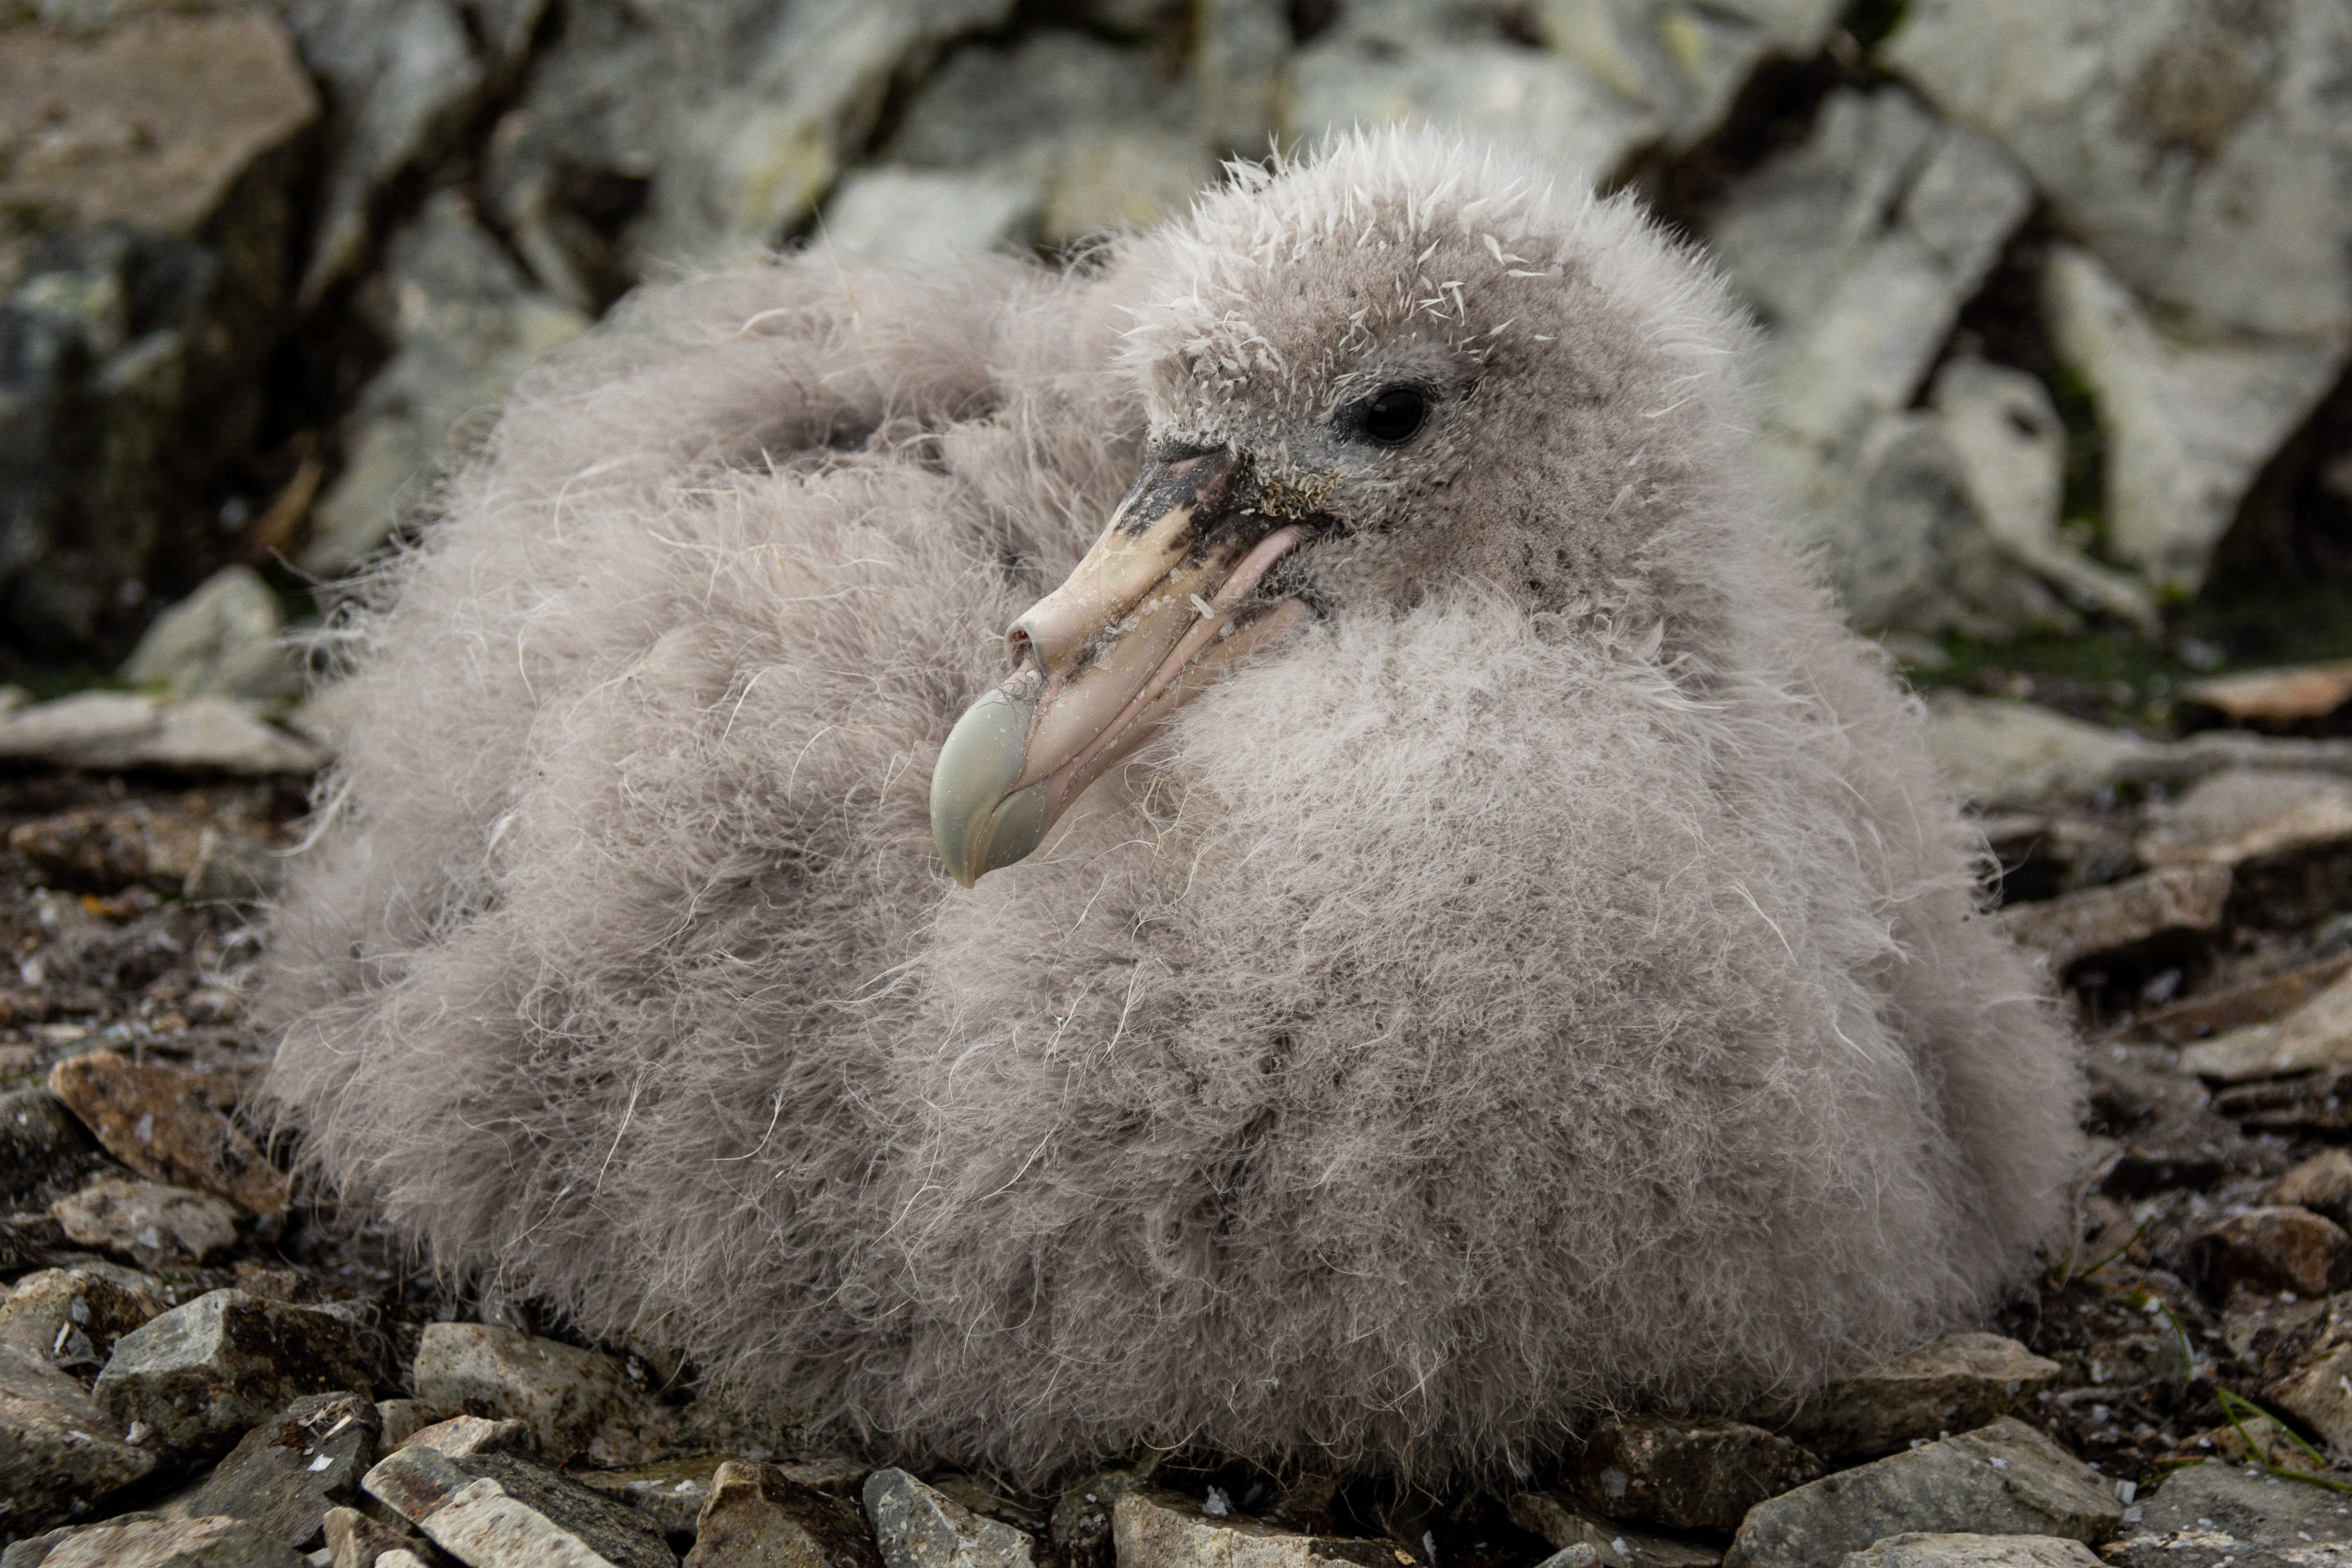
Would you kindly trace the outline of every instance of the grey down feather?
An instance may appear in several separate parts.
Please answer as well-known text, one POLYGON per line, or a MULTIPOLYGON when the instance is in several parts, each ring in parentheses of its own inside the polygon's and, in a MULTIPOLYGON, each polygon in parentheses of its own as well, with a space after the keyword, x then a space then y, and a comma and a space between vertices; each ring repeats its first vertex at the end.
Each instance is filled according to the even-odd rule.
POLYGON ((1740 459, 1746 327, 1717 276, 1622 199, 1599 199, 1520 158, 1424 133, 1357 135, 1271 173, 1242 168, 1187 219, 1063 269, 992 258, 926 274, 870 267, 824 248, 646 292, 523 390, 436 499, 418 542, 352 587, 343 619, 352 724, 272 933, 260 1016, 282 1040, 268 1082, 324 1181, 374 1206, 438 1266, 541 1296, 592 1335, 667 1340, 746 1397, 835 1415, 908 1452, 1041 1479, 1099 1453, 1192 1441, 1259 1460, 1443 1479, 1524 1465, 1604 1407, 1736 1406, 1978 1318, 2057 1214, 2079 1094, 2074 1050, 1978 900, 1975 838, 1929 773, 1916 711, 1764 515, 1740 459), (1003 629, 1079 559, 1150 451, 1240 450, 1265 486, 1313 488, 1332 525, 1280 580, 1318 613, 1194 694, 1143 747, 1087 791, 1030 859, 962 890, 941 869, 925 812, 932 761, 962 708, 1006 675, 1003 629), (1335 435, 1333 409, 1401 374, 1434 390, 1429 428, 1394 451, 1335 435))

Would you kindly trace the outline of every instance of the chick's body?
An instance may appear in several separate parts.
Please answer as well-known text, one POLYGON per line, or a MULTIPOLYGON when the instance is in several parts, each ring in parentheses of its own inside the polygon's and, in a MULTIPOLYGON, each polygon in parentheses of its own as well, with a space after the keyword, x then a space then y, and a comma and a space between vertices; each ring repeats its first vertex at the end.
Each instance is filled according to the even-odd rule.
POLYGON ((278 915, 265 1005, 285 1034, 270 1085, 306 1129, 309 1155, 449 1265, 548 1296, 592 1332, 666 1333, 747 1393, 841 1412, 920 1451, 1039 1477, 1097 1453, 1194 1439, 1253 1458, 1445 1476, 1522 1459, 1605 1404, 1732 1403, 1801 1387, 1842 1357, 1966 1323, 2028 1259, 2071 1158, 2071 1051, 1974 900, 1968 833, 1927 771, 1915 713, 1762 517, 1739 471, 1737 317, 1706 273, 1624 205, 1554 193, 1514 163, 1432 138, 1379 136, 1213 197, 1191 223, 1070 276, 997 261, 924 280, 815 255, 654 293, 526 392, 352 620, 356 715, 320 843, 278 915), (1220 672, 1074 805, 1033 859, 957 890, 931 850, 925 790, 955 715, 1004 673, 1002 630, 1072 569, 1149 454, 1241 453, 1260 506, 1314 521, 1273 580, 1317 616, 1220 672), (1394 450, 1351 435, 1348 411, 1392 383, 1427 391, 1430 424, 1394 450))

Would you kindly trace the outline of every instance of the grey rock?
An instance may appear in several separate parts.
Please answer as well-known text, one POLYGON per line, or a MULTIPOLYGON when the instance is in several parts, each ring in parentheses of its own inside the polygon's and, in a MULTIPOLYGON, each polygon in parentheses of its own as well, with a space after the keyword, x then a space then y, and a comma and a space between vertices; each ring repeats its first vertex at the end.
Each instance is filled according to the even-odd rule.
POLYGON ((1962 799, 1991 810, 2013 810, 2070 799, 2087 798, 2116 782, 2126 765, 2151 753, 2151 744, 2130 733, 2096 727, 2030 703, 1940 695, 1929 704, 1927 733, 1928 750, 1943 782, 1962 799))
POLYGON ((1556 1491, 1517 1493, 1507 1501, 1511 1521, 1567 1554, 1587 1549, 1604 1568, 1714 1568, 1723 1558, 1719 1549, 1634 1527, 1604 1515, 1577 1497, 1556 1491))
POLYGON ((1286 5, 1278 0, 1203 0, 1193 8, 1192 83, 1211 149, 1254 157, 1263 155, 1280 125, 1286 67, 1291 51, 1292 31, 1286 5))
POLYGON ((685 1561, 688 1568, 882 1568, 864 1519, 855 1505, 795 1483, 774 1465, 731 1460, 719 1464, 695 1526, 695 1546, 685 1561))
POLYGON ((0 1197, 12 1201, 57 1196, 74 1186, 97 1165, 97 1146, 84 1128, 59 1100, 45 1087, 28 1087, 0 1093, 0 1197))
POLYGON ((2084 608, 2095 608, 2133 623, 2152 638, 2161 632, 2154 601, 2146 585, 2135 577, 2093 560, 2060 536, 2066 434, 2046 389, 2032 376, 1970 356, 1957 356, 1937 371, 1930 395, 1975 520, 2005 556, 2084 608))
POLYGON ((136 593, 151 559, 173 540, 192 497, 174 474, 209 465, 251 443, 259 413, 257 367, 284 328, 278 310, 292 218, 289 192, 303 131, 318 112, 316 96, 280 26, 258 8, 228 16, 147 16, 79 37, 38 27, 0 30, 0 145, 14 149, 0 179, 0 596, 14 635, 58 651, 88 644, 108 608, 136 593))
POLYGON ((216 1290, 162 1315, 120 1340, 92 1393, 118 1423, 144 1422, 168 1448, 195 1458, 217 1454, 300 1396, 346 1389, 369 1390, 374 1379, 371 1355, 353 1325, 331 1313, 265 1300, 236 1290, 216 1290))
POLYGON ((1585 1500, 1609 1518, 1644 1521, 1674 1529, 1735 1529, 1752 1505, 1820 1477, 1824 1469, 1818 1458, 1782 1437, 1740 1422, 1707 1417, 1643 1416, 1603 1421, 1591 1432, 1576 1462, 1576 1472, 1585 1500))
POLYGON ((51 1070, 47 1085, 116 1158, 144 1176, 207 1191, 270 1223, 282 1219, 289 1197, 289 1182, 236 1126, 213 1106, 205 1077, 162 1061, 136 1061, 110 1051, 95 1051, 60 1061, 51 1070))
POLYGON ((97 770, 152 768, 253 775, 310 773, 326 761, 324 750, 266 722, 247 706, 228 698, 205 697, 176 703, 138 694, 92 691, 20 708, 0 719, 0 757, 97 770))
POLYGON ((2305 1537, 2317 1542, 2352 1542, 2352 1504, 2344 1494, 2314 1486, 2280 1481, 2251 1469, 2210 1462, 2176 1470, 2142 1504, 2142 1530, 2154 1532, 2205 1527, 2205 1522, 2263 1545, 2298 1544, 2305 1537))
POLYGON ((1602 184, 1622 170, 1637 151, 1657 141, 1664 127, 1659 114, 1605 85, 1571 60, 1511 44, 1496 37, 1474 37, 1398 49, 1360 33, 1337 31, 1297 54, 1293 73, 1289 132, 1307 141, 1353 128, 1410 120, 1459 129, 1526 146, 1551 165, 1602 184))
POLYGON ((2298 335, 2352 328, 2352 125, 2340 108, 2341 83, 2352 68, 2352 20, 2334 0, 1921 0, 1881 52, 1947 112, 1999 138, 2032 174, 2064 229, 2085 239, 2136 290, 2217 327, 2298 335))
POLYGON ((2265 1391, 2268 1403, 2319 1436, 2326 1448, 2337 1452, 2352 1452, 2352 1391, 2347 1391, 2347 1380, 2352 1380, 2352 1347, 2333 1347, 2302 1363, 2294 1371, 2265 1391))
POLYGON ((2231 874, 2228 867, 2193 864, 2167 867, 2107 886, 2087 889, 2044 902, 2011 906, 1995 916, 2013 940, 2044 954, 2053 975, 2061 975, 2083 959, 2132 948, 2154 940, 2208 933, 2219 925, 2231 891, 2231 874))
MULTIPOLYGON (((1114 1511, 1116 1553, 1119 1568, 1307 1568, 1322 1563, 1349 1563, 1360 1568, 1410 1568, 1415 1560, 1394 1542, 1324 1535, 1309 1536, 1278 1529, 1241 1514, 1208 1514, 1200 1501, 1179 1493, 1147 1487, 1131 1490, 1119 1498, 1114 1511)), ((890 1555, 887 1536, 884 1552, 893 1568, 931 1568, 958 1559, 947 1556, 900 1559, 890 1555)), ((992 1563, 1003 1560, 972 1553, 962 1561, 992 1563)))
POLYGON ((1845 1558, 1843 1568, 2097 1568, 2103 1559, 2077 1540, 2047 1536, 1912 1532, 1889 1537, 1845 1558))
POLYGON ((46 1356, 26 1354, 13 1344, 0 1344, 0 1534, 23 1536, 89 1511, 107 1496, 147 1476, 158 1462, 154 1452, 126 1441, 125 1426, 104 1412, 72 1375, 53 1366, 46 1356))
POLYGON ((1843 458, 1835 447, 1812 448, 1767 436, 1781 480, 1811 496, 1833 551, 1834 568, 1851 614, 1863 624, 1937 634, 1957 633, 2001 642, 2021 633, 2079 632, 2081 619, 2042 575, 2022 562, 1991 527, 1972 486, 1976 474, 1945 413, 1931 409, 1890 413, 1870 427, 1857 448, 1843 458))
POLYGON ((1842 89, 1824 101, 1808 142, 1769 162, 1732 188, 1709 225, 1709 241, 1771 332, 1765 371, 1781 404, 1773 415, 1776 427, 1805 439, 1852 446, 1881 417, 1907 404, 1922 383, 1962 304, 1976 289, 2032 202, 2031 187, 2021 171, 1983 137, 1941 123, 1908 93, 1888 88, 1871 94, 1842 89))
POLYGON ((1768 56, 1811 58, 1823 45, 1839 14, 1835 0, 1744 0, 1700 8, 1667 0, 1549 0, 1537 14, 1547 47, 1577 63, 1594 79, 1658 113, 1666 127, 1665 145, 1674 152, 1686 148, 1719 126, 1756 67, 1768 56))
POLYGON ((119 1339, 167 1310, 165 1301, 134 1274, 127 1281, 110 1277, 118 1271, 84 1267, 41 1270, 20 1277, 0 1304, 0 1345, 16 1350, 32 1359, 60 1366, 101 1365, 119 1339))
POLYGON ((2210 863, 2236 866, 2276 856, 2310 853, 2352 844, 2352 780, 2308 770, 2229 771, 2200 781, 2179 799, 2150 807, 2135 849, 2147 864, 2210 863))
POLYGON ((488 1452, 538 1453, 541 1445, 528 1422, 512 1418, 493 1420, 462 1414, 412 1430, 395 1442, 387 1440, 386 1448, 422 1447, 455 1458, 488 1452))
POLYGON ((400 346, 390 362, 362 392, 349 436, 349 463, 318 507, 312 537, 300 559, 306 570, 328 576, 348 568, 390 538, 403 510, 437 474, 445 444, 467 415, 496 409, 525 371, 586 329, 589 320, 579 309, 535 287, 478 224, 461 195, 445 191, 430 200, 416 223, 392 241, 387 274, 395 313, 389 330, 400 346))
POLYGON ((130 1257, 144 1269, 178 1268, 203 1262, 236 1244, 236 1208, 212 1194, 128 1176, 101 1176, 86 1186, 51 1205, 50 1211, 70 1240, 130 1257))
MULTIPOLYGON (((2304 927, 2336 913, 2346 877, 2352 874, 2352 780, 2310 768, 2230 769, 2198 781, 2180 796, 2148 808, 2134 849, 2146 864, 2208 863, 2230 865, 2234 874, 2231 915, 2240 923, 2273 929, 2304 927)), ((2335 1029, 2336 1033, 2352 1032, 2351 1008, 2335 1029)))
POLYGON ((252 568, 233 564, 210 576, 195 591, 163 612, 152 622, 119 672, 120 680, 135 686, 158 687, 170 697, 209 695, 274 701, 299 695, 302 680, 300 668, 282 641, 283 615, 276 597, 252 568))
POLYGON ((229 823, 132 804, 83 809, 18 824, 8 831, 6 844, 49 886, 110 895, 135 883, 197 899, 248 900, 277 887, 281 863, 257 837, 229 823))
POLYGON ((343 1392, 306 1396, 293 1402, 277 1418, 256 1427, 220 1462, 184 1507, 190 1516, 227 1516, 245 1520, 273 1539, 306 1552, 322 1542, 327 1511, 354 1500, 360 1478, 377 1459, 376 1411, 364 1394, 343 1392))
POLYGON ((2271 1188, 2264 1200, 2269 1204, 2292 1204, 2323 1216, 2342 1226, 2352 1219, 2352 1151, 2333 1147, 2296 1165, 2271 1188))
POLYGON ((245 1521, 227 1518, 170 1519, 147 1516, 132 1516, 58 1532, 41 1553, 17 1557, 17 1548, 10 1548, 8 1568, 301 1568, 302 1556, 245 1521))
POLYGON ((583 0, 566 6, 564 29, 553 47, 534 60, 520 111, 493 145, 488 181, 496 208, 547 287, 584 306, 662 266, 716 264, 771 246, 815 208, 854 151, 871 135, 894 78, 919 75, 941 45, 965 33, 999 26, 1012 15, 1012 0, 916 0, 879 6, 855 0, 718 0, 703 5, 646 6, 631 0, 583 0), (582 211, 578 192, 610 204, 622 194, 618 241, 610 217, 582 211))
POLYGON ((1989 810, 2017 810, 2095 795, 2122 785, 2157 783, 2183 791, 2221 774, 2284 772, 2352 777, 2352 742, 2263 737, 2233 731, 2206 731, 2176 742, 2158 742, 2086 724, 2026 702, 1969 697, 1949 692, 1937 694, 1928 700, 1927 747, 1940 776, 1961 798, 1989 810))
POLYGON ((1727 1568, 1835 1568, 1849 1555, 1892 1535, 1908 1532, 2050 1535, 2085 1541, 2103 1539, 2118 1526, 2123 1511, 2111 1485, 2040 1433, 2013 1419, 2005 1418, 1980 1428, 1827 1477, 1757 1506, 1743 1523, 1726 1559, 1727 1568))
POLYGON ((910 101, 888 154, 900 162, 925 169, 969 171, 1007 188, 1037 192, 1038 240, 1064 245, 1102 231, 1150 224, 1182 209, 1214 173, 1211 134, 1197 122, 1200 106, 1181 86, 1160 82, 1139 54, 1073 34, 1045 31, 1008 48, 976 46, 959 50, 910 101))
POLYGON ((2154 1493, 2140 1500, 2141 1521, 2101 1553, 2120 1568, 2283 1568, 2334 1561, 2352 1537, 2352 1501, 2340 1492, 2303 1482, 2283 1480, 2256 1469, 2210 1461, 2174 1471, 2154 1493))
POLYGON ((359 263, 369 243, 369 206, 396 176, 442 153, 475 108, 489 77, 468 38, 465 16, 451 0, 298 0, 286 14, 306 63, 327 83, 331 99, 329 130, 333 151, 315 244, 301 289, 305 301, 313 301, 359 263))
POLYGON ((2034 1354, 2014 1340, 1986 1333, 1960 1333, 1941 1337, 1879 1364, 1833 1380, 1786 1418, 1788 1436, 1833 1459, 1891 1454, 1916 1440, 1979 1427, 2011 1413, 2060 1377, 2059 1364, 2034 1354))
POLYGON ((878 260, 929 264, 1022 245, 1034 231, 1041 210, 1042 193, 1034 186, 990 176, 894 167, 857 170, 845 177, 825 208, 822 233, 835 245, 878 260))
POLYGON ((587 1565, 600 1562, 614 1568, 676 1568, 677 1559, 648 1521, 625 1505, 606 1498, 543 1462, 509 1453, 479 1453, 454 1458, 415 1444, 384 1457, 362 1478, 363 1490, 412 1522, 431 1541, 474 1568, 518 1568, 541 1563, 587 1565))
POLYGON ((51 133, 11 162, 0 192, 0 207, 60 212, 68 226, 86 231, 125 221, 176 235, 194 235, 212 224, 257 162, 286 143, 316 116, 319 105, 281 27, 264 14, 243 12, 215 16, 147 16, 77 39, 41 28, 11 31, 0 69, 7 85, 5 138, 15 145, 26 126, 48 124, 51 133), (144 137, 126 134, 134 116, 148 127, 144 137))
POLYGON ((2163 329, 2102 263, 2085 251, 2062 246, 2052 252, 2045 278, 2045 308, 2059 351, 2091 387, 2108 444, 2106 472, 2107 540, 2113 553, 2165 589, 2193 592, 2202 582, 2212 554, 2263 467, 2335 383, 2346 362, 2352 339, 2272 341, 2187 339, 2163 329))
POLYGON ((415 1362, 414 1390, 421 1401, 470 1416, 523 1421, 547 1458, 560 1464, 583 1453, 601 1466, 639 1464, 670 1443, 675 1418, 632 1385, 614 1358, 500 1326, 454 1322, 425 1324, 415 1362))
POLYGON ((2239 1284, 2267 1294, 2289 1291, 2305 1296, 2321 1296, 2352 1280, 2352 1238, 2333 1221, 2297 1207, 2273 1205, 2231 1216, 2200 1232, 2191 1242, 2190 1256, 2194 1273, 2220 1296, 2239 1284))
MULTIPOLYGON (((1995 145, 1968 130, 1944 125, 1907 93, 1890 87, 1867 95, 1843 89, 1824 101, 1810 140, 1736 183, 1710 221, 1709 240, 1768 327, 1760 369, 1769 413, 1755 446, 1760 474, 1783 512, 1828 546, 1833 577, 1857 622, 1874 628, 1920 619, 1922 587, 1955 575, 1937 553, 1981 551, 1982 530, 1970 511, 1958 456, 1917 450, 1936 431, 1902 419, 1968 298, 1975 292, 2032 200, 2027 178, 1995 145), (1895 546, 1874 547, 1874 534, 1895 535, 1895 546)), ((2015 612, 1998 602, 1977 611, 1999 622, 2015 612)), ((2005 580, 2032 581, 2011 567, 2005 580)))
MULTIPOLYGON (((890 1568, 1029 1568, 1035 1561, 1034 1542, 1029 1535, 1013 1526, 980 1515, 900 1469, 880 1469, 866 1479, 861 1498, 884 1563, 890 1568)), ((1129 1557, 1122 1535, 1118 1558, 1124 1568, 1136 1568, 1138 1560, 1129 1557)))

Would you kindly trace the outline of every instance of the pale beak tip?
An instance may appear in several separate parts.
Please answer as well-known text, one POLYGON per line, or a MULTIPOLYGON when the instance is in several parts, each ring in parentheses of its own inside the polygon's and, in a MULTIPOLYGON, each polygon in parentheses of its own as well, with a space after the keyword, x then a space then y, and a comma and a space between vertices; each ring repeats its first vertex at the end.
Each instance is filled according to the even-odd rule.
POLYGON ((1036 848, 1051 821, 1049 785, 1042 779, 1014 790, 1025 765, 1029 723, 1035 703, 1014 698, 999 690, 985 695, 970 707, 953 728, 935 765, 930 799, 934 842, 952 877, 967 890, 989 872, 1017 862, 1036 848))

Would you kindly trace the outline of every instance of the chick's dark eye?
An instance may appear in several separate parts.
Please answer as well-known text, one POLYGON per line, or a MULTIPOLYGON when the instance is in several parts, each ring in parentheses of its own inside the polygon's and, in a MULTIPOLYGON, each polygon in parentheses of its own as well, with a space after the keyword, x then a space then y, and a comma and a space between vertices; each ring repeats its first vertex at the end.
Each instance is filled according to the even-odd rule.
POLYGON ((1380 392, 1364 405, 1364 430, 1373 439, 1386 444, 1398 444, 1412 437, 1425 423, 1428 413, 1427 400, 1419 391, 1407 387, 1393 387, 1380 392))

